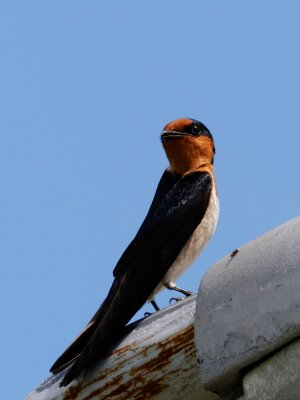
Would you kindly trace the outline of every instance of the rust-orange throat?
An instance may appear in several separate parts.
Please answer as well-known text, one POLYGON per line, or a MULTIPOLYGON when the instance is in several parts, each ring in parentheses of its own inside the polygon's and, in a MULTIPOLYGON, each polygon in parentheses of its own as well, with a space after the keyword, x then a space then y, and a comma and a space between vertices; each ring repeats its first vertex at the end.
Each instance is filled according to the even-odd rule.
POLYGON ((197 171, 206 171, 212 174, 213 172, 213 161, 215 152, 213 138, 209 131, 201 122, 186 118, 173 121, 166 126, 163 131, 161 137, 165 151, 170 163, 170 171, 178 173, 182 175, 197 171))

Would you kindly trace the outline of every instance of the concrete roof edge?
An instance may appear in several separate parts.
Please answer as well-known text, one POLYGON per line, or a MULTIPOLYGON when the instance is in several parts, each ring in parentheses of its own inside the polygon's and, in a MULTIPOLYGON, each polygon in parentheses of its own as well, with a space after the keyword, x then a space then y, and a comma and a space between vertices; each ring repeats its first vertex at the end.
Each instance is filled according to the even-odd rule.
POLYGON ((241 247, 235 256, 228 255, 207 271, 201 282, 197 298, 195 321, 195 340, 202 384, 208 389, 220 394, 229 386, 236 384, 243 369, 271 353, 300 335, 300 216, 278 227, 241 247))

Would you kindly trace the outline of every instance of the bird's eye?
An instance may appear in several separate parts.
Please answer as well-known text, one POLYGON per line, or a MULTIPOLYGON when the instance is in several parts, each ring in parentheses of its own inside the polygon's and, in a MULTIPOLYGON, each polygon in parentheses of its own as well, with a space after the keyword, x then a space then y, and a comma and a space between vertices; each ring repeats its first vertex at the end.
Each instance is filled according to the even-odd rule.
POLYGON ((199 135, 201 131, 201 128, 199 127, 200 126, 194 125, 192 127, 192 133, 196 135, 199 135))

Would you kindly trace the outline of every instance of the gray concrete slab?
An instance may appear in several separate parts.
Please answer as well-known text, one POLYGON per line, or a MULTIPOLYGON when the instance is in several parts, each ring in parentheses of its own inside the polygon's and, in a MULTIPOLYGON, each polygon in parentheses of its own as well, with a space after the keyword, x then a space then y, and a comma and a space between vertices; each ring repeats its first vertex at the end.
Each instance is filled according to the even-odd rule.
POLYGON ((300 400, 300 339, 299 339, 277 352, 273 356, 251 371, 243 378, 244 395, 240 400, 300 400))
POLYGON ((238 382, 241 370, 294 339, 300 335, 300 216, 277 228, 240 248, 238 253, 233 258, 229 255, 208 270, 201 283, 197 301, 195 320, 195 339, 200 370, 201 382, 208 389, 220 393, 238 382))

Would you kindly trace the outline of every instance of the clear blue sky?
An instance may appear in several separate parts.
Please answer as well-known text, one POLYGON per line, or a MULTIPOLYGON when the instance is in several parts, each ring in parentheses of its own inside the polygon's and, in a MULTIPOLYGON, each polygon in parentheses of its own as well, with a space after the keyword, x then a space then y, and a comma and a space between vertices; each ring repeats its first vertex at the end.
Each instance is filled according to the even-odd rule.
MULTIPOLYGON (((84 326, 105 296, 112 281, 112 270, 121 254, 136 232, 147 211, 158 181, 167 163, 159 138, 162 127, 172 119, 188 116, 206 123, 214 136, 217 150, 215 164, 221 207, 221 214, 216 234, 206 250, 193 266, 177 283, 196 292, 203 273, 218 260, 239 246, 299 214, 300 36, 300 4, 298 0, 281 2, 265 1, 151 1, 12 1, 0 3, 0 185, 0 269, 1 339, 1 398, 6 399, 21 399, 47 376, 50 365, 84 326)), ((157 299, 161 306, 167 306, 170 293, 164 293, 157 299)))

